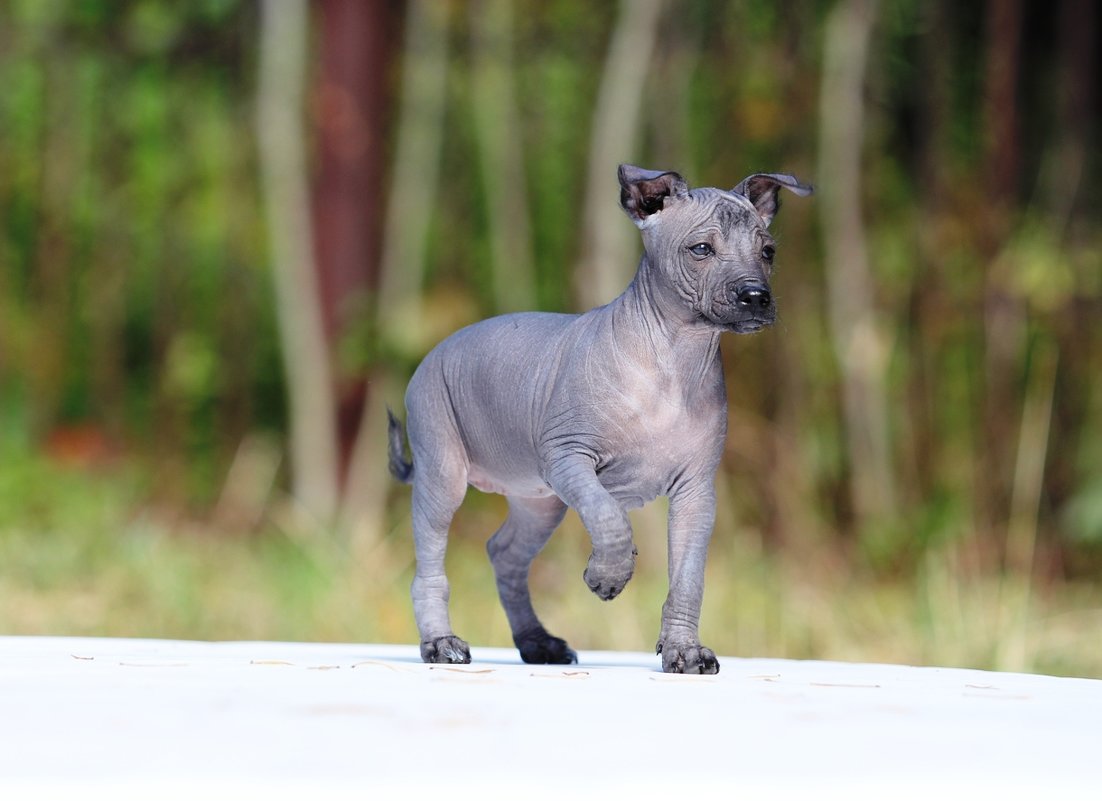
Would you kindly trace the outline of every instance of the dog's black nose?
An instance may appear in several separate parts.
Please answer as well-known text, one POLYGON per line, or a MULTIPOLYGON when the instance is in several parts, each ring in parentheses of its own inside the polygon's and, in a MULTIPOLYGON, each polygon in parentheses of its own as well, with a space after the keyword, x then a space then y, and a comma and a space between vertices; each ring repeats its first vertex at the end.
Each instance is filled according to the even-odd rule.
POLYGON ((771 294, 765 287, 752 284, 743 286, 737 290, 736 296, 736 300, 739 306, 753 310, 766 310, 771 304, 771 294))

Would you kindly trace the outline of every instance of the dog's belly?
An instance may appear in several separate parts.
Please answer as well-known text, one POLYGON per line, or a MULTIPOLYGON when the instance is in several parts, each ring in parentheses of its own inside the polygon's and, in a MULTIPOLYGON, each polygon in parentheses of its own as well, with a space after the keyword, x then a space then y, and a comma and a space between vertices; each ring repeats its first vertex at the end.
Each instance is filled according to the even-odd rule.
POLYGON ((497 471, 492 471, 476 464, 471 464, 468 471, 468 483, 475 488, 483 492, 519 497, 536 498, 548 497, 555 494, 537 474, 517 474, 506 476, 497 471))
MULTIPOLYGON (((667 481, 650 478, 649 471, 613 470, 600 472, 599 479, 602 484, 623 508, 627 509, 641 507, 665 492, 667 481)), ((468 472, 468 484, 479 491, 521 498, 545 498, 556 494, 538 475, 523 476, 514 475, 506 477, 472 464, 468 472)))

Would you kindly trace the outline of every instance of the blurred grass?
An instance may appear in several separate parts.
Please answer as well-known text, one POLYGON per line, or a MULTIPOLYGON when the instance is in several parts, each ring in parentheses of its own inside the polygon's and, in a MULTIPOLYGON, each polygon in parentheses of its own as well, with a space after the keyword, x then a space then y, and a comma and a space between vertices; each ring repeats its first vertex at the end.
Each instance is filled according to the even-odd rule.
MULTIPOLYGON (((259 528, 247 533, 227 529, 216 522, 163 511, 145 500, 149 477, 133 465, 118 463, 94 469, 60 465, 45 456, 7 447, 0 477, 0 633, 25 634, 414 643, 417 639, 408 594, 413 564, 405 488, 392 492, 389 532, 377 541, 349 546, 304 523, 286 498, 274 497, 259 528)), ((1094 637, 1102 620, 1102 591, 1095 585, 1062 582, 1029 587, 1019 575, 972 574, 954 549, 932 549, 915 574, 887 576, 850 567, 836 555, 802 547, 791 552, 767 552, 757 531, 721 522, 712 541, 701 638, 722 654, 746 657, 783 657, 959 666, 1102 677, 1102 657, 1094 637)), ((585 534, 573 512, 533 567, 534 600, 549 629, 581 649, 652 650, 666 587, 663 506, 659 503, 633 514, 640 556, 635 577, 621 598, 605 604, 587 591, 580 578, 589 550, 585 534)), ((457 632, 477 645, 511 646, 507 625, 496 596, 484 543, 505 512, 501 499, 472 492, 455 520, 449 553, 453 622, 457 632)))

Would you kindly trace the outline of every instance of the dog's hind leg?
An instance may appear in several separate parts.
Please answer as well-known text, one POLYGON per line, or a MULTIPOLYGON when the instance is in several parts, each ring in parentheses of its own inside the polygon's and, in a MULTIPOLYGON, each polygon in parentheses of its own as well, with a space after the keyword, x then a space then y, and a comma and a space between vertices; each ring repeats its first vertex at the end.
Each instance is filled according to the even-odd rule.
POLYGON ((471 658, 468 644, 453 634, 448 611, 450 590, 445 571, 445 554, 450 523, 465 495, 467 484, 466 461, 459 442, 435 441, 430 451, 419 449, 411 427, 411 443, 416 467, 412 497, 412 523, 416 560, 416 570, 411 589, 415 617, 421 638, 420 650, 424 662, 449 663, 469 663, 471 658))
POLYGON ((544 498, 526 498, 508 497, 509 513, 505 521, 486 546, 494 569, 499 595, 510 625, 515 643, 524 661, 533 664, 571 664, 577 661, 576 654, 565 641, 548 633, 539 620, 532 606, 529 585, 530 565, 564 517, 566 506, 559 498, 553 496, 544 498))

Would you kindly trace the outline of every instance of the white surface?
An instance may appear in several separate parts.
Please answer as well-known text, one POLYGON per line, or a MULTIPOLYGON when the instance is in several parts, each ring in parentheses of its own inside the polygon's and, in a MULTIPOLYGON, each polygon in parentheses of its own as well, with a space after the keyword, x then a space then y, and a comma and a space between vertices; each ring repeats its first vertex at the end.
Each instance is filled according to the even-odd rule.
POLYGON ((61 638, 0 638, 0 798, 61 797, 223 797, 231 792, 253 798, 316 796, 319 791, 358 791, 355 797, 466 798, 606 798, 612 793, 666 799, 711 790, 721 798, 1068 798, 1102 799, 1102 681, 949 669, 721 657, 722 673, 713 677, 664 676, 656 656, 586 652, 569 668, 522 665, 513 651, 474 648, 469 666, 423 666, 413 646, 195 642, 61 638))

